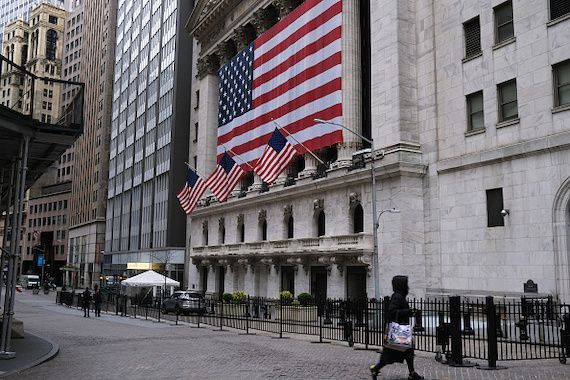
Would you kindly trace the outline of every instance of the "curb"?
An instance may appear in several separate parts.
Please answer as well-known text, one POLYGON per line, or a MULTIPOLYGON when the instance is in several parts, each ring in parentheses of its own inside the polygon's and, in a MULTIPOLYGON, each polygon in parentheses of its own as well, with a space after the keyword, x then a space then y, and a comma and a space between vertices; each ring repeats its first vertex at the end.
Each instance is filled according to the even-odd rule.
POLYGON ((0 374, 0 378, 5 377, 16 374, 39 365, 48 361, 54 358, 59 352, 60 348, 58 344, 53 341, 38 334, 30 332, 31 331, 26 331, 26 334, 32 335, 39 339, 41 339, 51 344, 52 348, 48 353, 37 359, 17 369, 4 373, 0 374))

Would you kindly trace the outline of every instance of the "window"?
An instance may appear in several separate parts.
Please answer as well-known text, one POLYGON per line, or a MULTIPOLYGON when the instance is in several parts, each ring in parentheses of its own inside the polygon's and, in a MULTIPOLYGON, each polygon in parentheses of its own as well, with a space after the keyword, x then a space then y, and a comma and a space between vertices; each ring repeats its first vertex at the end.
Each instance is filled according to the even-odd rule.
POLYGON ((294 238, 294 219, 292 215, 290 216, 289 217, 287 223, 287 238, 290 239, 294 238))
POLYGON ((565 106, 570 105, 570 60, 566 60, 553 66, 554 78, 554 97, 556 107, 561 106, 565 106))
POLYGON ((325 214, 323 210, 321 210, 318 215, 317 222, 317 236, 324 236, 325 234, 325 214))
POLYGON ((194 125, 194 137, 193 142, 197 142, 198 138, 199 124, 197 121, 194 125))
POLYGON ((57 43, 57 33, 54 29, 49 29, 46 34, 46 59, 51 60, 55 60, 56 55, 57 43))
POLYGON ((49 16, 48 20, 49 22, 49 23, 53 24, 57 24, 58 22, 58 18, 56 16, 50 15, 49 16))
POLYGON ((570 14, 570 2, 567 0, 550 0, 550 19, 553 20, 566 15, 570 14))
POLYGON ((245 225, 243 221, 244 219, 243 215, 239 215, 241 216, 238 216, 238 226, 237 230, 238 234, 238 242, 239 242, 243 243, 245 240, 245 225))
POLYGON ((219 228, 218 232, 219 236, 218 243, 221 245, 225 244, 225 221, 222 219, 220 219, 219 224, 219 228))
POLYGON ((353 233, 359 233, 363 232, 363 219, 364 219, 362 206, 359 204, 355 207, 353 215, 353 233))
POLYGON ((513 16, 512 2, 508 1, 494 8, 495 22, 495 43, 500 43, 513 37, 514 37, 513 16))
POLYGON ((476 55, 481 52, 481 41, 480 28, 479 15, 473 19, 464 23, 465 48, 466 50, 465 57, 468 58, 476 55))
POLYGON ((206 245, 207 247, 209 238, 208 233, 208 222, 206 221, 204 221, 202 225, 202 242, 205 247, 206 245))
POLYGON ((482 90, 477 92, 466 96, 467 103, 468 121, 468 131, 471 131, 480 129, 484 129, 483 99, 483 94, 482 90))
POLYGON ((501 213, 504 207, 503 204, 503 192, 501 187, 496 189, 491 189, 486 191, 487 207, 488 227, 504 226, 504 219, 501 213))
POLYGON ((516 83, 516 79, 515 79, 502 83, 497 86, 499 103, 499 121, 501 122, 518 118, 517 95, 516 83))
POLYGON ((261 234, 261 239, 262 241, 266 241, 267 239, 267 222, 264 218, 260 224, 261 234))

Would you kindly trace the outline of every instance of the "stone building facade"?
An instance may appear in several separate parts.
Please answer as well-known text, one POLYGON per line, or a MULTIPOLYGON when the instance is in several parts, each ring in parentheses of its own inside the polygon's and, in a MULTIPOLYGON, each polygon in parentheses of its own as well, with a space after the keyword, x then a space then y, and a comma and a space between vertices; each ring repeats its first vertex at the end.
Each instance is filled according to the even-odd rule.
MULTIPOLYGON (((342 57, 343 71, 343 125, 374 140, 376 149, 371 154, 354 134, 344 132, 344 143, 331 150, 318 152, 328 164, 323 171, 308 154, 291 167, 276 184, 264 189, 257 178, 247 178, 226 203, 216 203, 208 194, 187 221, 187 259, 188 287, 215 294, 242 288, 250 294, 274 297, 283 289, 330 297, 372 297, 378 280, 381 296, 391 293, 390 280, 394 274, 410 275, 412 296, 450 294, 520 296, 528 279, 538 284, 538 292, 570 300, 569 232, 570 218, 570 119, 569 115, 570 16, 557 8, 556 1, 482 1, 343 1, 342 57), (372 215, 370 165, 375 165, 377 211, 398 208, 401 213, 372 215), (372 269, 373 234, 377 232, 379 275, 376 280, 372 269)), ((234 54, 297 7, 300 1, 203 1, 198 1, 185 28, 194 36, 194 94, 191 115, 190 160, 201 174, 209 175, 215 165, 218 95, 218 68, 234 54)))

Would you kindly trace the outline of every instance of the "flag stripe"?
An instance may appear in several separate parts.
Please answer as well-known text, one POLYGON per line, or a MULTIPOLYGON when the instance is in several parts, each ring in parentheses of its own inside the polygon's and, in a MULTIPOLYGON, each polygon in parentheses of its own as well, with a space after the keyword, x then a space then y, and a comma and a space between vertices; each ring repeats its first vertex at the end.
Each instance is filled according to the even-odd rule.
POLYGON ((181 206, 186 213, 186 214, 190 214, 196 207, 199 200, 202 196, 206 189, 206 184, 192 169, 188 168, 187 179, 185 185, 180 192, 176 195, 179 200, 181 206))
MULTIPOLYGON (((321 108, 323 104, 328 106, 336 103, 336 99, 341 89, 342 81, 340 77, 333 80, 305 93, 298 97, 289 100, 287 96, 281 96, 271 101, 266 103, 260 107, 263 111, 268 110, 260 115, 257 108, 241 116, 245 116, 252 114, 253 119, 235 127, 227 134, 223 135, 218 138, 218 145, 224 144, 229 142, 230 138, 239 135, 252 131, 256 128, 264 124, 278 119, 287 114, 292 112, 299 113, 299 108, 305 107, 314 112, 314 108, 321 108), (327 98, 323 95, 331 95, 330 101, 326 102, 327 98), (309 107, 313 101, 316 103, 313 107, 309 107)), ((233 121, 228 124, 234 124, 233 121)))
MULTIPOLYGON (((298 136, 297 133, 305 129, 310 130, 311 133, 321 133, 326 134, 330 129, 325 125, 313 122, 315 118, 334 121, 339 123, 341 122, 342 108, 341 104, 336 104, 326 109, 315 113, 310 113, 306 116, 298 120, 293 120, 286 118, 279 119, 279 124, 281 125, 298 140, 302 136, 298 136), (312 127, 305 127, 310 124, 312 127)), ((229 147, 243 160, 249 163, 260 157, 267 142, 270 136, 272 128, 276 128, 274 122, 269 122, 260 127, 258 133, 263 136, 251 140, 247 140, 247 135, 238 136, 237 138, 224 145, 229 147)), ((219 157, 223 154, 223 147, 218 147, 219 157)))
POLYGON ((331 6, 330 3, 318 1, 305 1, 295 9, 286 17, 256 39, 261 47, 260 54, 262 54, 276 45, 293 31, 299 28, 310 21, 313 13, 321 13, 331 6))
POLYGON ((257 96, 253 102, 254 107, 258 107, 287 93, 293 94, 298 87, 302 82, 303 86, 301 90, 321 84, 332 77, 333 78, 342 73, 340 63, 341 65, 341 55, 338 53, 321 62, 317 65, 313 66, 294 76, 286 82, 259 96, 257 96))
POLYGON ((297 49, 296 43, 303 39, 314 42, 307 46, 323 44, 320 41, 321 35, 327 33, 328 30, 335 29, 341 26, 342 18, 339 11, 341 6, 339 2, 337 6, 329 8, 326 12, 320 15, 298 29, 279 43, 266 52, 256 51, 260 46, 257 41, 255 42, 256 54, 255 65, 256 69, 262 67, 263 64, 282 56, 287 57, 287 50, 291 51, 297 49))
MULTIPOLYGON (((313 118, 334 119, 341 123, 342 109, 342 0, 305 0, 300 6, 269 30, 257 38, 253 43, 220 69, 220 125, 218 129, 218 158, 228 148, 238 155, 240 160, 255 165, 263 157, 267 143, 275 126, 274 120, 301 142, 309 142, 312 149, 318 149, 343 141, 340 127, 315 123, 313 118)), ((266 158, 272 167, 280 163, 283 158, 270 155, 266 158)), ((300 148, 296 142, 297 152, 305 152, 305 148, 300 148)), ((249 171, 248 167, 242 164, 242 170, 249 171)), ((287 153, 281 153, 288 159, 287 153)))

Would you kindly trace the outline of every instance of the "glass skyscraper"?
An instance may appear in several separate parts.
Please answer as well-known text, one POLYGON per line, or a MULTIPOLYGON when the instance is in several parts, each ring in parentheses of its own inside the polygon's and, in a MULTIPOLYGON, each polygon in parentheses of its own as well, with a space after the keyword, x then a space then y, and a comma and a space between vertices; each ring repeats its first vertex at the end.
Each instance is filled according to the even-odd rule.
POLYGON ((183 257, 183 248, 185 244, 185 216, 176 199, 176 193, 184 185, 186 163, 188 156, 190 91, 192 39, 182 28, 192 9, 192 2, 184 0, 173 1, 149 0, 118 0, 114 84, 112 105, 108 195, 104 272, 115 275, 124 273, 130 263, 149 263, 155 259, 181 266, 174 271, 182 273, 183 257), (162 250, 166 248, 179 248, 178 259, 169 259, 162 250))

